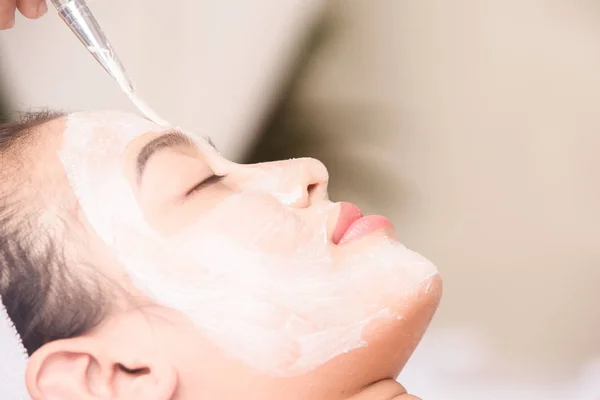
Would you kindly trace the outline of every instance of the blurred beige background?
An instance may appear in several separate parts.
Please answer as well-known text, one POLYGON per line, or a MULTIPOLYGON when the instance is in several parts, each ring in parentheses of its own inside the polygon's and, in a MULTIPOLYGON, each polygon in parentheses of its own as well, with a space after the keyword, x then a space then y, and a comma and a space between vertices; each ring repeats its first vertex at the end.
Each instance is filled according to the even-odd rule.
MULTIPOLYGON (((303 1, 265 0, 263 7, 216 6, 217 2, 176 1, 177 7, 195 3, 186 20, 160 15, 160 1, 119 0, 119 4, 129 4, 129 15, 146 15, 133 24, 110 13, 117 0, 96 0, 123 58, 150 103, 169 119, 212 135, 225 154, 235 159, 309 155, 320 158, 330 167, 332 198, 352 200, 369 211, 390 214, 406 244, 435 261, 445 280, 445 297, 430 331, 401 380, 425 399, 599 399, 600 374, 600 245, 600 65, 600 3, 588 0, 418 0, 339 0, 326 2, 325 22, 311 53, 306 53, 301 68, 293 61, 320 14, 320 4, 303 1), (279 104, 277 96, 294 69, 297 74, 279 104), (278 104, 266 129, 261 124, 271 107, 278 104)), ((56 59, 56 51, 43 29, 60 28, 48 18, 42 24, 0 35, 3 74, 17 105, 31 104, 81 108, 130 107, 109 83, 64 32, 60 33, 62 59, 56 59), (78 64, 92 67, 63 76, 65 68, 78 64), (87 76, 98 82, 90 93, 87 76)))

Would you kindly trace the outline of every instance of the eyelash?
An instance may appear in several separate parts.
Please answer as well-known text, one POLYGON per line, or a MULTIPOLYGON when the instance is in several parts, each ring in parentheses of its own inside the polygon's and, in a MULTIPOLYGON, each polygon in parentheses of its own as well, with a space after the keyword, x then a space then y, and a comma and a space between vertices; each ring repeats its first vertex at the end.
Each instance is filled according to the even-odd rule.
POLYGON ((222 181, 225 176, 214 175, 210 177, 201 182, 189 190, 186 194, 186 196, 187 196, 191 195, 208 186, 210 186, 218 183, 222 181))

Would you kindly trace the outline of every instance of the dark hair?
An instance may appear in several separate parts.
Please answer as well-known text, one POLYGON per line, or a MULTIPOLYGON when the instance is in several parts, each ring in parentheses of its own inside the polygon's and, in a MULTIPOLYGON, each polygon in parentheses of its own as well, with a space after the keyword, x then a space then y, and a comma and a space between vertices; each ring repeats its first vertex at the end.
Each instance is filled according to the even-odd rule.
POLYGON ((83 334, 96 327, 107 313, 107 301, 98 285, 90 284, 94 280, 67 266, 59 238, 54 237, 36 224, 36 210, 30 204, 36 200, 24 198, 19 190, 25 177, 13 172, 22 170, 19 159, 28 146, 35 138, 36 127, 63 115, 59 113, 44 111, 21 114, 15 121, 0 125, 0 155, 2 162, 0 173, 0 295, 8 313, 20 334, 25 347, 30 355, 45 344, 54 340, 69 338, 83 334))

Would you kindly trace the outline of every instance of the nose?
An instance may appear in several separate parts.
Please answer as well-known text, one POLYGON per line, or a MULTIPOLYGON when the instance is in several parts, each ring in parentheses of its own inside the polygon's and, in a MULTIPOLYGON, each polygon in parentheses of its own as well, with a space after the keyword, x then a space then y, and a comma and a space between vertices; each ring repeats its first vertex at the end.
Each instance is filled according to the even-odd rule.
POLYGON ((316 202, 327 199, 327 187, 329 176, 327 169, 323 163, 313 158, 301 158, 271 163, 265 172, 270 175, 269 181, 273 182, 274 178, 278 183, 269 190, 273 196, 277 198, 281 203, 297 208, 305 208, 316 202))

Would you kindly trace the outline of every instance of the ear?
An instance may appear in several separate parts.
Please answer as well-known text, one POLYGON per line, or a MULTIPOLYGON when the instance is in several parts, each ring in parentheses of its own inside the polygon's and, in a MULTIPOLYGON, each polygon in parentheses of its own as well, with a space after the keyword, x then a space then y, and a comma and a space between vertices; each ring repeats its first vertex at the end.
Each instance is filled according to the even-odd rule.
POLYGON ((160 360, 152 359, 131 361, 114 359, 96 339, 81 337, 50 342, 31 355, 26 374, 27 388, 33 400, 51 400, 55 399, 66 400, 135 400, 139 399, 150 400, 171 400, 177 390, 178 382, 175 368, 160 360))

